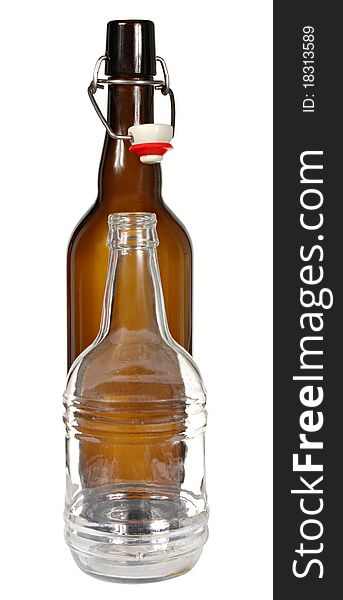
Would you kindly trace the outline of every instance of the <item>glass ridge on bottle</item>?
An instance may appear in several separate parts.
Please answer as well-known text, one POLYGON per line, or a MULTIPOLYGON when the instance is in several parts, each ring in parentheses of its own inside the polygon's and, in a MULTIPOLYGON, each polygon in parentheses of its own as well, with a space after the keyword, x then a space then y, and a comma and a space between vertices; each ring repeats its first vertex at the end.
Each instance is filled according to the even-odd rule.
POLYGON ((115 213, 109 216, 109 259, 100 330, 95 340, 75 361, 70 370, 64 398, 67 447, 67 483, 65 517, 65 532, 66 540, 79 567, 91 575, 114 581, 155 581, 179 575, 191 569, 198 559, 208 534, 207 526, 208 514, 205 484, 204 451, 204 435, 206 423, 205 392, 200 374, 191 356, 171 338, 167 322, 157 257, 156 215, 149 213, 115 213))

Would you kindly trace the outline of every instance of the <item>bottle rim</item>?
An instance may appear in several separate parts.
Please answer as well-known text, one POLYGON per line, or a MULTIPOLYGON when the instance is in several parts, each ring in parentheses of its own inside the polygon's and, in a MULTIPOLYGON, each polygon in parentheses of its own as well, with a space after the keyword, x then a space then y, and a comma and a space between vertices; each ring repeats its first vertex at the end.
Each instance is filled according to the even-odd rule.
POLYGON ((108 216, 108 221, 109 231, 107 244, 112 247, 123 250, 149 248, 157 246, 159 242, 156 231, 157 218, 155 213, 145 212, 121 212, 119 213, 113 213, 108 216))
POLYGON ((157 222, 157 218, 155 213, 145 212, 119 212, 109 214, 108 219, 108 224, 110 228, 132 228, 136 227, 138 228, 155 226, 157 222))

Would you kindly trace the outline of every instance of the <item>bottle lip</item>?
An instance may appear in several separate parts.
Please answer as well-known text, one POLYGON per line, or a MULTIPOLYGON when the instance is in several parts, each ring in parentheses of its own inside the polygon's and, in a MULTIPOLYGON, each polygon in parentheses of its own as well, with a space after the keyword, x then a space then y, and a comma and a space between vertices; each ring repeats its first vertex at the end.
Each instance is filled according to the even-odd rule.
POLYGON ((125 212, 120 213, 113 213, 108 216, 108 222, 109 230, 107 244, 111 247, 121 250, 133 250, 156 247, 159 244, 156 229, 157 218, 155 213, 143 212, 137 212, 133 213, 125 212))
POLYGON ((109 227, 116 228, 141 228, 150 227, 156 225, 157 221, 156 214, 148 212, 119 212, 117 213, 113 213, 108 216, 108 223, 109 227))

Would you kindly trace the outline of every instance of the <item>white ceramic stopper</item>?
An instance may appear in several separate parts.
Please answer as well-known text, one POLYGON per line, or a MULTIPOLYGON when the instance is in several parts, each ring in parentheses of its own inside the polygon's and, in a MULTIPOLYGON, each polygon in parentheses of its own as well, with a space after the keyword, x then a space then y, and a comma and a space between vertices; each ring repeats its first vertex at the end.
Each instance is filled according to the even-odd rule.
POLYGON ((144 164, 155 164, 161 162, 163 158, 163 155, 156 155, 150 154, 152 155, 144 155, 140 157, 140 161, 144 164))
POLYGON ((133 126, 131 126, 128 130, 129 135, 132 135, 134 144, 142 143, 157 142, 165 142, 170 143, 173 135, 173 129, 171 125, 163 124, 153 124, 144 124, 133 126))
MULTIPOLYGON (((153 124, 144 124, 132 126, 128 129, 128 133, 133 137, 132 147, 138 144, 161 143, 170 143, 173 135, 173 128, 171 125, 163 124, 153 124)), ((161 162, 163 158, 163 154, 151 154, 140 155, 140 161, 145 164, 152 164, 161 162)))

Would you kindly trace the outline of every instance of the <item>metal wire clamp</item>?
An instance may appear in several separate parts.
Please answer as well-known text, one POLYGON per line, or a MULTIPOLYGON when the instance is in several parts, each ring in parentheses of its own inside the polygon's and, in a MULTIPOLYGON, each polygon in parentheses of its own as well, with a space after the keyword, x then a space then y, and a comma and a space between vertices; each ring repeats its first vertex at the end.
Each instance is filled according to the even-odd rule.
POLYGON ((102 113, 100 108, 95 99, 95 94, 98 89, 104 89, 104 85, 152 85, 156 90, 160 90, 163 96, 169 95, 171 110, 171 125, 173 129, 173 136, 175 132, 175 100, 174 95, 170 87, 170 82, 168 70, 164 59, 158 56, 156 58, 156 62, 160 63, 163 73, 164 80, 148 80, 128 79, 108 78, 104 79, 99 77, 99 71, 102 64, 107 58, 106 55, 102 55, 96 62, 93 73, 93 77, 88 89, 88 94, 94 108, 98 116, 110 137, 116 140, 131 140, 133 139, 131 135, 120 135, 115 133, 112 129, 102 113))

